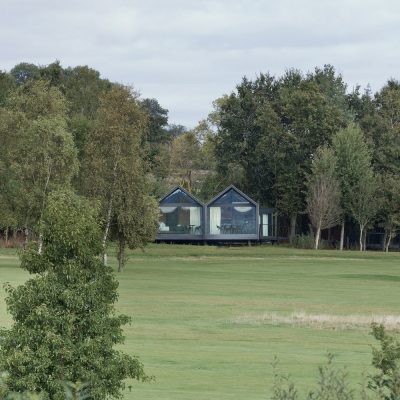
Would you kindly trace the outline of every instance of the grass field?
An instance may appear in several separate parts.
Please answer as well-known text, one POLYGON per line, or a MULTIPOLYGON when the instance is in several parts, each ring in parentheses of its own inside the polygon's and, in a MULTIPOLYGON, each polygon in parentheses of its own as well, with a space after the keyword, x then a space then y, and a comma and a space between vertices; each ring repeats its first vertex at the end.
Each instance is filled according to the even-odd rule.
MULTIPOLYGON (((295 250, 276 246, 223 248, 194 246, 151 245, 145 252, 139 251, 131 252, 128 268, 118 276, 120 281, 118 310, 133 316, 133 325, 126 327, 126 351, 140 356, 148 373, 157 377, 154 383, 134 384, 133 391, 126 394, 127 399, 187 400, 268 399, 272 380, 271 363, 275 354, 279 357, 281 369, 291 374, 301 391, 315 383, 318 365, 325 362, 327 352, 334 353, 337 365, 347 365, 353 383, 360 381, 361 372, 369 369, 372 340, 368 326, 372 318, 385 318, 396 328, 400 322, 400 254, 371 253, 295 250)), ((28 275, 18 268, 19 261, 14 250, 1 250, 0 255, 0 281, 15 285, 23 282, 28 275)), ((6 326, 11 322, 5 311, 4 292, 0 287, 0 325, 6 326)))

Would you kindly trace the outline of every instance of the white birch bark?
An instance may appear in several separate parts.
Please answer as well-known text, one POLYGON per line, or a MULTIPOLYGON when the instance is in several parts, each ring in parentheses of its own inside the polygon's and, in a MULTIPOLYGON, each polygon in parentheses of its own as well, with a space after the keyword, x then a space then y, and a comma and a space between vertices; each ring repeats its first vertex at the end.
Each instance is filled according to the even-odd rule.
POLYGON ((112 211, 114 196, 114 190, 116 182, 116 176, 118 161, 115 161, 113 168, 113 178, 112 185, 110 193, 110 197, 107 212, 106 221, 106 225, 104 231, 102 243, 103 251, 103 263, 106 267, 107 263, 107 254, 106 250, 107 246, 107 241, 109 233, 111 223, 112 211))

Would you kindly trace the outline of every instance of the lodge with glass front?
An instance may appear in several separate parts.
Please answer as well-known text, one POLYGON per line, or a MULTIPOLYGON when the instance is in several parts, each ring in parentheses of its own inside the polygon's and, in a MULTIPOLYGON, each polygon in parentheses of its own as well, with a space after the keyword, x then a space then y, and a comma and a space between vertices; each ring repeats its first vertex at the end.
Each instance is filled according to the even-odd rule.
POLYGON ((259 207, 257 203, 235 187, 231 185, 205 205, 184 189, 178 186, 173 189, 159 201, 160 213, 159 227, 157 241, 172 242, 214 242, 267 241, 275 236, 274 212, 272 208, 259 207))
POLYGON ((206 211, 207 215, 206 220, 206 240, 259 240, 259 225, 258 204, 238 189, 231 185, 213 199, 207 204, 206 211))
POLYGON ((160 213, 159 228, 157 238, 159 240, 202 240, 204 231, 204 205, 187 191, 180 187, 176 187, 159 201, 160 208, 160 213))

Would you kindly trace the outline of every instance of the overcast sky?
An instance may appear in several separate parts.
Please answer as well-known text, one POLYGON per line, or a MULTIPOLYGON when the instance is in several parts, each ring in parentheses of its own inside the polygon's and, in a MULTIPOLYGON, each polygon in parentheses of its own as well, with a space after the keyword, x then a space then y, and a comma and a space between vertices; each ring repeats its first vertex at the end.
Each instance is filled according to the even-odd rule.
POLYGON ((9 70, 16 64, 24 61, 44 65, 58 59, 65 66, 88 65, 100 71, 102 76, 111 80, 133 85, 145 97, 156 97, 162 106, 169 110, 170 122, 193 127, 211 111, 212 101, 225 93, 231 92, 244 75, 253 78, 260 72, 269 72, 278 76, 291 67, 307 71, 328 63, 334 65, 351 88, 358 83, 365 87, 369 82, 373 91, 378 90, 390 76, 400 80, 400 0, 273 0, 106 0, 0 0, 0 42, 1 56, 0 69, 9 70))

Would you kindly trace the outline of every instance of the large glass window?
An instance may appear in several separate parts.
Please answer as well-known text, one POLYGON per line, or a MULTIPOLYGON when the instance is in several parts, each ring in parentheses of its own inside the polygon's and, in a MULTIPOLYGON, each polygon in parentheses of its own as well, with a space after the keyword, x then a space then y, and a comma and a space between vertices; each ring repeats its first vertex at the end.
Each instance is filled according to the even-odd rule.
POLYGON ((209 208, 209 220, 210 234, 213 235, 257 234, 256 217, 256 207, 245 198, 232 189, 231 189, 215 201, 212 204, 209 208))
POLYGON ((202 235, 202 207, 193 199, 180 189, 178 189, 161 201, 160 208, 161 216, 159 226, 159 234, 177 234, 198 235, 202 235))

